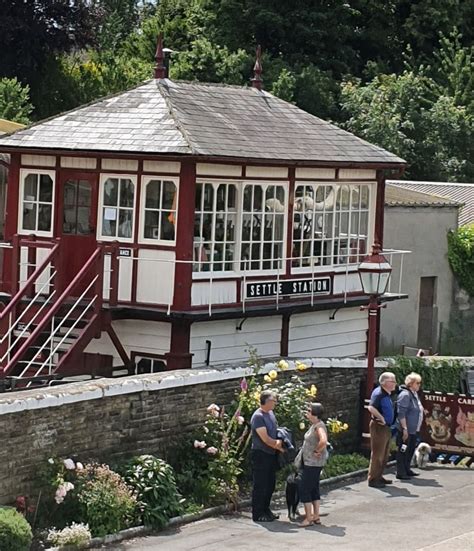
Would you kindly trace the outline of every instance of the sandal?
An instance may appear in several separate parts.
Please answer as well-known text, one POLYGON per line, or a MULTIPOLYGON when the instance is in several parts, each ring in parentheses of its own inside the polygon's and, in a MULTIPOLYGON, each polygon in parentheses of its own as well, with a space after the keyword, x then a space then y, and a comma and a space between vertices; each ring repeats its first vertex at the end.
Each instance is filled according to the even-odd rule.
POLYGON ((321 521, 320 518, 316 518, 318 519, 313 519, 312 523, 316 525, 321 525, 321 521))
POLYGON ((312 525, 312 521, 306 520, 305 520, 297 525, 298 527, 303 528, 308 527, 312 525))

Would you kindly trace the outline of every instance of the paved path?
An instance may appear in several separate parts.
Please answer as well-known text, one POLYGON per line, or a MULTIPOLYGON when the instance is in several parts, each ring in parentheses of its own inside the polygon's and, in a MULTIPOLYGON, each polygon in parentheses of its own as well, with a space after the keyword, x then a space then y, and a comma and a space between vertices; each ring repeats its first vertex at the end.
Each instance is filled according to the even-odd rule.
POLYGON ((474 470, 435 467, 422 472, 421 476, 411 481, 398 481, 382 490, 368 488, 367 482, 360 482, 330 491, 322 500, 322 525, 304 529, 288 522, 282 503, 279 511, 283 520, 259 525, 252 522, 248 512, 200 521, 151 536, 114 544, 107 547, 107 551, 214 551, 235 550, 242 551, 269 550, 322 551, 336 549, 352 551, 415 551, 474 551, 474 470))

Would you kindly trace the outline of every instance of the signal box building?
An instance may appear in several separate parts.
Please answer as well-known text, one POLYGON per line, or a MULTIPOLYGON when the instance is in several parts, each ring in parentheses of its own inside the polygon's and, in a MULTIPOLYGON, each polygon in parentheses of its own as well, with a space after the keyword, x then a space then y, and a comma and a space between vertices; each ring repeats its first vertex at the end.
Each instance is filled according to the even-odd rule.
MULTIPOLYGON (((33 125, 0 139, 0 152, 10 155, 8 190, 5 222, 0 355, 3 376, 20 378, 93 373, 108 374, 123 367, 140 372, 193 367, 245 361, 250 345, 263 357, 344 357, 365 355, 367 339, 367 315, 358 308, 365 303, 357 268, 376 237, 382 242, 385 178, 400 175, 405 161, 262 90, 258 63, 251 87, 245 87, 172 81, 165 77, 159 48, 157 69, 153 79, 127 91, 33 125)), ((400 298, 400 292, 386 294, 384 301, 400 298)))

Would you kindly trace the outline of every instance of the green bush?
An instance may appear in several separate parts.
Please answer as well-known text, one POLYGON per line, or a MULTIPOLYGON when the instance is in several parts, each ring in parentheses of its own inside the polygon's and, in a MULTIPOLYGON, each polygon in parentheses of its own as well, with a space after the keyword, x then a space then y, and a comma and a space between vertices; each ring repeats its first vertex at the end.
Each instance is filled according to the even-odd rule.
POLYGON ((0 508, 0 549, 3 551, 29 551, 32 540, 32 531, 30 526, 24 517, 19 513, 13 509, 9 508, 0 508))
POLYGON ((137 498, 120 475, 110 469, 108 465, 90 464, 78 473, 77 480, 78 485, 77 498, 79 502, 81 521, 87 522, 93 536, 101 536, 117 532, 132 525, 137 512, 137 498))
POLYGON ((323 479, 337 476, 363 469, 367 468, 369 464, 369 460, 365 457, 359 454, 353 453, 355 454, 339 455, 335 455, 331 456, 323 470, 322 477, 323 479))
POLYGON ((426 360, 422 358, 399 356, 392 359, 393 364, 389 368, 396 375, 398 384, 403 384, 406 376, 412 372, 418 373, 422 378, 422 385, 425 390, 444 392, 460 392, 460 377, 466 367, 458 360, 451 361, 441 360, 426 360))
POLYGON ((133 459, 127 467, 124 476, 126 482, 137 494, 144 524, 160 528, 165 526, 169 518, 182 513, 182 501, 177 489, 173 468, 163 460, 150 455, 143 455, 133 459))
POLYGON ((474 224, 461 226, 459 229, 448 232, 448 259, 451 267, 461 287, 463 287, 471 297, 474 297, 474 224))

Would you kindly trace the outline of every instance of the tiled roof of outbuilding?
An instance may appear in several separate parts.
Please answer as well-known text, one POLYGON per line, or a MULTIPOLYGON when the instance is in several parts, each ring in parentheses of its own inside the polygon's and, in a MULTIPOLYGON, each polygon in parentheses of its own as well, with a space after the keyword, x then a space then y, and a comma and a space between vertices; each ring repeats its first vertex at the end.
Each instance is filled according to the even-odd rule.
POLYGON ((406 192, 410 191, 418 193, 429 194, 432 196, 437 196, 439 201, 451 201, 456 203, 461 206, 459 214, 459 226, 474 223, 474 183, 453 183, 408 181, 398 180, 391 180, 386 183, 394 184, 399 187, 403 188, 406 192))
POLYGON ((166 154, 187 154, 205 156, 254 159, 258 160, 369 163, 387 165, 401 165, 405 162, 398 157, 302 110, 264 91, 259 91, 254 88, 164 80, 149 81, 133 89, 57 116, 0 139, 0 146, 41 149, 166 154))

